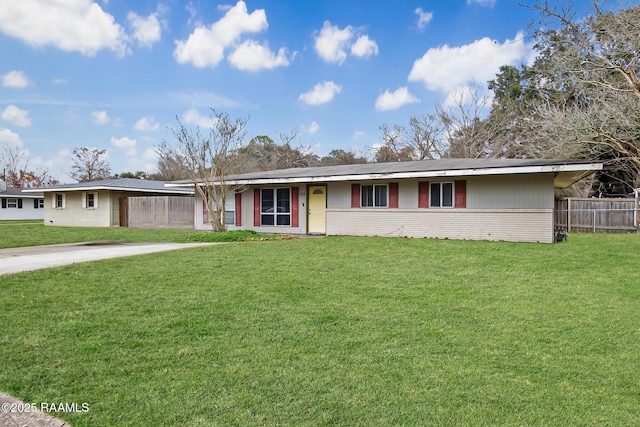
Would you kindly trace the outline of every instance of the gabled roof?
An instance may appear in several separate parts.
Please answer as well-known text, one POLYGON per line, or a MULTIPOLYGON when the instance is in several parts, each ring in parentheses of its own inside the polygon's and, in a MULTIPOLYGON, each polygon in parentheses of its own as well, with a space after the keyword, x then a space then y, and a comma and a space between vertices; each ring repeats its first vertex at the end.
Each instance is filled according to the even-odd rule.
MULTIPOLYGON (((254 172, 231 176, 227 179, 227 183, 233 185, 305 183, 368 180, 443 177, 452 177, 536 173, 555 173, 554 186, 561 188, 566 187, 597 170, 602 170, 602 163, 583 160, 500 159, 439 159, 415 161, 359 164, 288 169, 254 172)), ((191 181, 177 181, 166 184, 170 186, 188 187, 193 185, 191 181)))
POLYGON ((46 192, 87 191, 110 190, 157 193, 174 194, 182 194, 189 195, 194 193, 194 190, 189 188, 167 188, 164 181, 145 180, 132 178, 119 178, 107 180, 56 185, 35 189, 23 190, 27 192, 35 191, 46 192))

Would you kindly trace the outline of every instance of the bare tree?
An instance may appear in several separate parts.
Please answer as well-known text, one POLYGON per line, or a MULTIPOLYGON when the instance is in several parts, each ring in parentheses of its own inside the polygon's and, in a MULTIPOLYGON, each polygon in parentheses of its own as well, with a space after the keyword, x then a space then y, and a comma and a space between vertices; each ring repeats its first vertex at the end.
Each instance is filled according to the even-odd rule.
POLYGON ((60 182, 51 176, 47 168, 41 168, 29 170, 28 164, 29 164, 28 152, 15 144, 5 144, 0 152, 0 167, 2 170, 2 178, 9 186, 21 188, 40 187, 48 185, 54 185, 60 182))
POLYGON ((421 116, 411 116, 408 129, 405 137, 406 145, 412 148, 418 160, 443 158, 446 153, 447 147, 444 141, 444 133, 445 129, 443 124, 439 117, 435 114, 429 114, 421 116))
POLYGON ((541 1, 531 6, 540 12, 544 26, 535 32, 536 48, 541 53, 531 68, 537 73, 538 90, 544 95, 543 101, 536 111, 539 117, 535 127, 538 151, 556 153, 560 150, 571 155, 605 161, 609 175, 616 175, 618 180, 625 181, 627 191, 640 182, 640 5, 614 10, 609 4, 596 1, 591 2, 590 14, 585 18, 578 13, 575 2, 557 2, 541 1))
POLYGON ((473 85, 457 95, 451 105, 447 106, 441 105, 436 107, 436 113, 444 130, 444 140, 440 143, 442 147, 447 146, 445 157, 456 158, 475 158, 492 157, 492 152, 490 148, 490 142, 497 133, 501 126, 501 122, 489 122, 484 119, 490 104, 488 93, 483 93, 479 85, 473 85))
POLYGON ((106 156, 106 149, 99 150, 95 148, 81 147, 76 147, 73 151, 73 162, 72 169, 70 173, 71 177, 79 182, 87 182, 108 179, 110 175, 110 168, 108 160, 106 156))
POLYGON ((231 184, 229 180, 230 176, 238 171, 236 151, 243 144, 246 133, 245 129, 248 119, 232 119, 229 114, 211 109, 211 126, 207 129, 202 129, 198 126, 190 127, 178 121, 178 127, 170 129, 177 142, 177 147, 173 148, 165 141, 158 147, 157 151, 161 159, 171 159, 173 165, 180 170, 180 174, 188 177, 193 183, 198 193, 206 203, 209 219, 214 231, 222 231, 226 229, 224 221, 225 205, 227 196, 241 190, 242 186, 231 184))
POLYGON ((414 148, 410 145, 406 143, 405 134, 405 128, 398 125, 394 125, 390 128, 386 123, 379 126, 380 135, 381 133, 382 144, 375 152, 375 162, 406 161, 414 160, 415 157, 414 148))
POLYGON ((2 150, 0 152, 0 167, 2 168, 3 178, 9 186, 20 187, 20 183, 16 181, 20 174, 20 171, 25 171, 28 167, 28 156, 26 151, 16 144, 11 144, 7 143, 2 146, 2 150))
POLYGON ((295 143, 298 137, 298 132, 296 129, 292 129, 288 134, 280 131, 276 131, 276 134, 283 144, 277 147, 279 156, 278 166, 285 169, 289 168, 308 167, 319 163, 319 161, 314 154, 312 145, 303 145, 301 142, 295 143))

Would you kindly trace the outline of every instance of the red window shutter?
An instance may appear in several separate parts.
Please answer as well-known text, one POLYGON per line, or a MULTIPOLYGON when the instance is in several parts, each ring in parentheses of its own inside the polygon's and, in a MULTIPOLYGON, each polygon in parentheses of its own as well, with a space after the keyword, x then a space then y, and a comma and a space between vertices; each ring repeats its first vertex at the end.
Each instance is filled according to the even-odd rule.
POLYGON ((242 194, 240 193, 235 193, 235 225, 238 226, 242 226, 242 194))
POLYGON ((359 208, 360 206, 360 185, 358 184, 352 184, 351 189, 351 207, 354 208, 359 208))
POLYGON ((429 206, 429 182, 419 182, 419 196, 418 207, 421 208, 428 208, 429 206))
POLYGON ((455 180, 455 208, 466 208, 466 180, 455 180))
POLYGON ((259 227, 261 223, 261 219, 260 198, 260 189, 254 189, 254 225, 255 227, 259 227))
POLYGON ((207 205, 205 200, 203 200, 203 224, 206 224, 210 222, 209 219, 207 205))
POLYGON ((398 208, 399 191, 399 187, 398 183, 389 183, 388 188, 389 186, 389 208, 398 208))
POLYGON ((291 187, 291 227, 299 227, 299 187, 291 187))

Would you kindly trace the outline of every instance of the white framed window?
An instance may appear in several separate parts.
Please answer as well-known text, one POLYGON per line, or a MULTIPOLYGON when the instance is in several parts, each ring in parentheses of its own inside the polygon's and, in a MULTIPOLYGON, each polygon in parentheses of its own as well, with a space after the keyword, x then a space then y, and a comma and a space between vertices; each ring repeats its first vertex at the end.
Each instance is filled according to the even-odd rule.
POLYGON ((291 188, 264 188, 260 190, 261 195, 260 210, 261 214, 260 225, 291 225, 291 188))
POLYGON ((430 184, 430 207, 435 207, 452 208, 454 205, 454 182, 435 182, 430 184))
POLYGON ((361 185, 361 207, 388 207, 388 184, 377 184, 375 185, 361 185))
POLYGON ((86 193, 83 193, 82 204, 82 208, 94 209, 98 207, 98 193, 96 192, 90 192, 86 193))
POLYGON ((8 198, 7 201, 7 208, 18 208, 18 199, 14 198, 8 198))
POLYGON ((66 199, 65 194, 61 193, 54 193, 53 198, 53 207, 56 209, 64 209, 65 207, 66 199))
POLYGON ((43 209, 44 207, 44 199, 33 199, 33 204, 34 209, 43 209))

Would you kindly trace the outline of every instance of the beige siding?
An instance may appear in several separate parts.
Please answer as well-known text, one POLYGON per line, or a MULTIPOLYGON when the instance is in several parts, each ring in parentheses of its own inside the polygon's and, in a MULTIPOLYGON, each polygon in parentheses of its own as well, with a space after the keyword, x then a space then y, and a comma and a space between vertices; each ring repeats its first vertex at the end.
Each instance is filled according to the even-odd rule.
MULTIPOLYGON (((437 182, 455 182, 457 177, 399 180, 399 209, 373 209, 351 208, 351 183, 328 183, 327 234, 432 237, 457 239, 541 242, 553 242, 553 208, 554 198, 552 174, 525 174, 518 175, 466 177, 467 186, 466 193, 467 208, 462 209, 438 208, 418 209, 418 187, 420 181, 437 182)), ((392 181, 375 181, 375 183, 387 183, 392 181)), ((363 185, 374 181, 358 183, 363 185)))
POLYGON ((327 211, 327 235, 352 235, 424 237, 477 240, 498 240, 520 242, 532 242, 551 243, 553 239, 553 209, 518 209, 496 210, 458 209, 425 209, 413 210, 391 209, 333 209, 327 211))
POLYGON ((327 209, 334 209, 349 208, 351 204, 351 182, 336 182, 334 183, 329 183, 327 186, 327 209))
POLYGON ((488 209, 521 209, 525 208, 542 209, 554 209, 553 174, 517 174, 505 176, 489 176, 475 177, 467 179, 467 208, 488 209))
POLYGON ((109 191, 98 191, 97 208, 83 208, 83 199, 86 193, 79 191, 65 192, 65 206, 63 209, 53 208, 55 193, 45 193, 45 217, 44 221, 46 225, 84 227, 109 227, 111 224, 112 203, 109 191))

